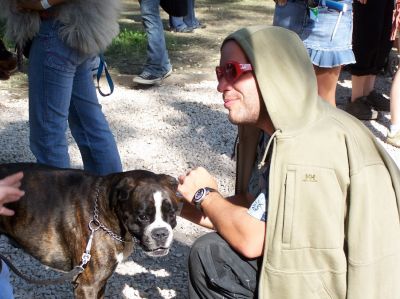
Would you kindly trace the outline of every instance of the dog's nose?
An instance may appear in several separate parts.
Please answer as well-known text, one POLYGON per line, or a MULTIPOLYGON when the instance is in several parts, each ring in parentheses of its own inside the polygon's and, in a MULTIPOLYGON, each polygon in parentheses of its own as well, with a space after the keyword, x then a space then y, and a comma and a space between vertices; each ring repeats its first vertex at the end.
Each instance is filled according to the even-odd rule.
POLYGON ((157 228, 153 230, 151 234, 153 238, 154 239, 158 241, 164 241, 168 238, 169 234, 169 231, 165 228, 157 228))

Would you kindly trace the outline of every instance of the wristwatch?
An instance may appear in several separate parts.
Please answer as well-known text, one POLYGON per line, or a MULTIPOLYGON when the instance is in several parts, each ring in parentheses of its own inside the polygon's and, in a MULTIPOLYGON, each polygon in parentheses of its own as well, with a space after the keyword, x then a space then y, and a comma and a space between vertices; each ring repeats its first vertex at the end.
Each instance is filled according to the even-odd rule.
POLYGON ((218 192, 218 191, 214 189, 209 187, 204 187, 206 188, 201 188, 198 190, 196 192, 193 197, 192 202, 195 206, 197 209, 201 211, 201 204, 207 195, 211 192, 218 192))

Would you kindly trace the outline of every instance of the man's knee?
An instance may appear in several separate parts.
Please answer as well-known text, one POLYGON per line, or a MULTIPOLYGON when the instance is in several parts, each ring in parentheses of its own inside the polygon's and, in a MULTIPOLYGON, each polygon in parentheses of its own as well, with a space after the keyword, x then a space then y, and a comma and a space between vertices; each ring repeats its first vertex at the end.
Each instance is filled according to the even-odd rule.
POLYGON ((212 232, 214 233, 209 233, 202 236, 197 239, 193 244, 190 251, 189 260, 189 264, 193 261, 198 261, 200 256, 204 256, 207 252, 211 253, 210 247, 213 246, 222 246, 225 244, 227 245, 226 241, 223 240, 219 235, 219 234, 212 232))

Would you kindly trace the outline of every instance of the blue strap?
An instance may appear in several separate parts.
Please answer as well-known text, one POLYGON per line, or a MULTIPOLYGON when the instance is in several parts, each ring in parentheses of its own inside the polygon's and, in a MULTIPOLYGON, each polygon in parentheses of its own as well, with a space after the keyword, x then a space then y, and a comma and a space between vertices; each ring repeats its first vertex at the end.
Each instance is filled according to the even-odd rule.
POLYGON ((114 90, 114 85, 110 74, 105 63, 105 60, 103 54, 99 54, 100 62, 98 68, 96 77, 97 79, 97 84, 99 92, 103 97, 108 96, 112 94, 114 90), (99 82, 103 72, 103 70, 104 70, 108 84, 110 91, 109 93, 103 93, 100 87, 100 82, 99 82))

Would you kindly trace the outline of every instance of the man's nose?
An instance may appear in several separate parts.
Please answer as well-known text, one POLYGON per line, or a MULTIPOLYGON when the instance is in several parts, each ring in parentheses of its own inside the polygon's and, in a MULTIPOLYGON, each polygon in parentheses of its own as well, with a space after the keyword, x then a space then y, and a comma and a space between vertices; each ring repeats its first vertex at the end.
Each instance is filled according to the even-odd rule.
POLYGON ((217 89, 218 92, 222 93, 229 88, 230 84, 228 82, 225 78, 226 77, 222 77, 218 82, 217 89))

